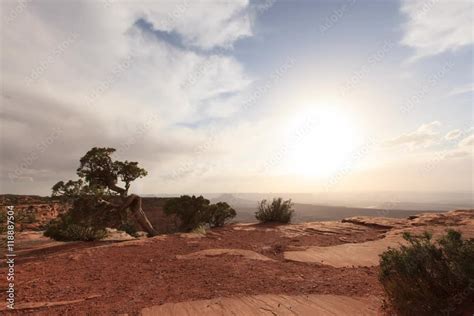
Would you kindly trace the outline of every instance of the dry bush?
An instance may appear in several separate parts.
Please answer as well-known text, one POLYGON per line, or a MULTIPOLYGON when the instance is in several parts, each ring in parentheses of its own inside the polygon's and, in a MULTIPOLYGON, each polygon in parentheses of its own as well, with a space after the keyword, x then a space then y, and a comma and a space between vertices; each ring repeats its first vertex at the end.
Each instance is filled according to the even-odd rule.
POLYGON ((474 300, 474 240, 463 240, 460 232, 449 230, 437 243, 433 242, 430 234, 426 233, 421 236, 413 236, 407 233, 403 237, 408 241, 408 245, 403 245, 398 249, 389 249, 380 255, 380 274, 379 278, 389 298, 392 307, 401 315, 430 315, 447 314, 456 310, 460 304, 474 300))
POLYGON ((259 204, 257 212, 254 214, 257 220, 263 223, 272 222, 285 223, 289 223, 294 213, 292 201, 290 200, 283 201, 282 198, 274 198, 270 205, 266 200, 262 200, 259 204))

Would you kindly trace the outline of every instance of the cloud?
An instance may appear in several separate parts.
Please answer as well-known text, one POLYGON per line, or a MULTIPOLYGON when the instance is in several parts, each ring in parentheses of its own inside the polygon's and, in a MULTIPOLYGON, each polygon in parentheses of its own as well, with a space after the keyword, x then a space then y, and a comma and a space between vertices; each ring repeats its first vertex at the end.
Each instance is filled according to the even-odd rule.
POLYGON ((450 51, 455 51, 473 43, 474 39, 472 35, 472 2, 462 0, 458 1, 424 0, 402 0, 401 11, 408 19, 404 25, 404 33, 401 43, 414 49, 415 53, 412 60, 435 55, 450 51))
POLYGON ((445 135, 445 139, 448 140, 453 140, 459 138, 461 136, 462 132, 460 129, 456 129, 449 132, 445 135))
POLYGON ((462 136, 466 136, 453 147, 444 151, 444 153, 438 153, 438 155, 446 159, 453 158, 453 159, 466 158, 471 158, 474 151, 474 134, 472 134, 472 128, 465 131, 458 130, 450 131, 455 133, 456 137, 450 140, 457 139, 462 136))
POLYGON ((451 96, 464 94, 468 93, 472 93, 474 90, 474 83, 470 83, 456 88, 451 91, 448 95, 451 96))
MULTIPOLYGON (((148 22, 152 24, 154 29, 167 32, 175 32, 181 36, 185 45, 192 46, 204 49, 211 49, 215 47, 222 47, 227 48, 231 47, 236 40, 252 35, 251 21, 250 17, 252 12, 250 8, 248 0, 240 0, 230 1, 226 0, 208 1, 200 1, 182 0, 177 2, 167 1, 163 1, 158 4, 140 6, 141 12, 144 12, 144 19, 148 22)), ((130 6, 134 7, 135 3, 130 6)))
POLYGON ((460 141, 459 146, 464 148, 473 147, 474 145, 474 134, 468 136, 467 137, 460 141))
POLYGON ((433 121, 433 122, 426 124, 421 125, 417 130, 404 134, 392 139, 385 142, 385 145, 392 146, 408 145, 414 147, 426 147, 434 143, 439 137, 439 132, 434 131, 442 124, 438 121, 433 121))
MULTIPOLYGON (((16 1, 1 2, 1 16, 9 25, 1 29, 2 43, 1 67, 2 81, 0 122, 1 162, 0 175, 3 192, 28 192, 44 194, 59 179, 73 177, 78 159, 93 146, 111 146, 119 149, 119 158, 139 161, 151 175, 142 181, 156 192, 153 181, 177 166, 178 159, 192 154, 195 147, 206 142, 216 121, 229 118, 238 111, 240 103, 236 101, 236 95, 245 95, 254 79, 248 74, 238 60, 232 56, 232 45, 241 38, 253 35, 248 18, 251 10, 248 1, 209 1, 109 2, 83 0, 59 4, 55 1, 26 2, 24 10, 18 11, 16 1), (153 30, 176 33, 184 44, 180 46, 155 35, 153 30), (140 19, 150 23, 153 28, 151 32, 138 25, 140 19), (47 141, 55 128, 62 132, 51 141, 47 141), (33 179, 33 184, 19 181, 23 179, 33 179), (225 47, 225 53, 213 51, 225 47), (8 176, 16 172, 14 181, 8 176), (207 122, 202 127, 195 122, 207 122)), ((217 155, 217 149, 209 148, 206 155, 217 155)))
POLYGON ((472 134, 467 136, 460 141, 455 148, 447 151, 444 156, 446 158, 462 158, 471 157, 473 153, 474 149, 474 134, 472 134))
POLYGON ((444 158, 448 159, 451 158, 455 159, 458 158, 462 158, 469 157, 471 154, 471 152, 464 150, 454 149, 456 150, 448 151, 444 156, 444 158))

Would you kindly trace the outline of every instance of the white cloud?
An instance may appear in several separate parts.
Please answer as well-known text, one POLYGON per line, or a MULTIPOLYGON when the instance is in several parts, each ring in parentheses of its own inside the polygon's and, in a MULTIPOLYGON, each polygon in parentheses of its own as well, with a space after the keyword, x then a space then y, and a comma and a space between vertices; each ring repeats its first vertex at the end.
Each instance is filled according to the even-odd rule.
POLYGON ((458 129, 456 129, 449 132, 445 135, 445 139, 448 140, 452 140, 456 139, 460 137, 462 133, 462 131, 458 129))
POLYGON ((455 148, 447 151, 444 156, 446 158, 463 158, 472 156, 474 149, 474 134, 471 134, 460 141, 455 148))
POLYGON ((183 37, 185 44, 205 49, 210 49, 214 47, 231 47, 234 42, 240 38, 247 37, 252 35, 251 22, 251 11, 248 0, 221 0, 205 1, 181 0, 176 2, 170 1, 164 1, 154 4, 148 2, 144 5, 137 4, 133 2, 129 5, 124 5, 130 10, 134 7, 144 14, 144 18, 153 25, 155 29, 169 32, 174 31, 178 33, 183 37))
MULTIPOLYGON (((61 176, 73 177, 77 159, 93 146, 109 146, 120 148, 125 143, 131 143, 121 157, 139 161, 152 172, 144 181, 153 184, 156 178, 168 171, 178 159, 191 153, 196 144, 205 143, 209 133, 209 125, 198 129, 186 127, 197 122, 226 118, 235 113, 240 105, 235 95, 244 95, 253 80, 228 50, 226 54, 198 53, 199 49, 230 48, 235 41, 243 37, 252 35, 248 18, 250 8, 248 1, 170 1, 148 2, 143 1, 107 2, 85 0, 61 3, 54 1, 26 2, 26 9, 14 15, 17 3, 13 1, 2 2, 0 13, 9 24, 1 30, 2 44, 1 66, 2 80, 0 124, 3 128, 0 137, 2 149, 0 174, 4 191, 17 190, 38 192, 39 187, 49 187, 61 176), (61 127, 64 132, 28 167, 28 175, 35 178, 35 187, 24 187, 3 180, 54 127, 61 127), (153 24, 155 30, 175 31, 182 39, 185 46, 176 46, 135 25, 138 19, 144 19, 153 24), (47 183, 37 183, 41 178, 47 183), (35 69, 34 80, 30 80, 35 69)), ((207 154, 212 155, 216 150, 210 148, 207 154)))
POLYGON ((421 146, 426 147, 434 143, 439 137, 439 133, 435 130, 442 124, 438 121, 433 121, 433 122, 426 124, 421 125, 417 130, 399 136, 390 140, 385 143, 386 145, 393 146, 408 145, 414 147, 419 147, 421 146))
POLYGON ((470 83, 456 88, 454 89, 448 94, 449 96, 458 95, 469 93, 472 93, 474 90, 474 83, 470 83))
POLYGON ((458 0, 454 1, 442 0, 402 0, 401 8, 401 12, 407 17, 407 21, 404 26, 404 34, 401 43, 415 49, 415 55, 413 59, 436 55, 448 51, 454 51, 464 46, 471 45, 474 41, 472 30, 473 9, 471 0, 458 0))
POLYGON ((472 134, 468 136, 459 142, 459 147, 468 148, 474 146, 474 134, 472 134))

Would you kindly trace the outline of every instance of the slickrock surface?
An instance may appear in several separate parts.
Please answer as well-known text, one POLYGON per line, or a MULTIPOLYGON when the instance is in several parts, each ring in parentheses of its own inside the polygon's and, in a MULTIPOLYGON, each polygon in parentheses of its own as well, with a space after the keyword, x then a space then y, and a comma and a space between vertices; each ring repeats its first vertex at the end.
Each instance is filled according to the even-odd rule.
POLYGON ((431 232, 434 238, 438 238, 441 235, 448 229, 454 229, 462 232, 465 238, 474 238, 474 213, 471 211, 452 211, 445 214, 424 214, 408 220, 397 219, 378 217, 356 217, 343 220, 344 223, 353 223, 368 227, 391 228, 382 239, 360 243, 351 243, 325 247, 313 246, 307 247, 303 250, 291 251, 287 251, 283 254, 285 259, 294 261, 318 263, 329 265, 336 267, 369 266, 374 266, 378 265, 379 255, 390 247, 396 247, 405 242, 402 236, 405 231, 414 234, 420 234, 426 231, 431 232))
POLYGON ((209 300, 203 300, 175 303, 169 303, 158 306, 142 309, 142 316, 149 316, 195 315, 216 316, 227 315, 260 316, 271 315, 292 316, 296 315, 303 316, 311 316, 318 315, 322 316, 349 315, 377 315, 377 306, 381 304, 380 300, 374 297, 362 297, 364 298, 330 295, 300 295, 296 296, 280 295, 257 295, 232 298, 220 298, 209 300))

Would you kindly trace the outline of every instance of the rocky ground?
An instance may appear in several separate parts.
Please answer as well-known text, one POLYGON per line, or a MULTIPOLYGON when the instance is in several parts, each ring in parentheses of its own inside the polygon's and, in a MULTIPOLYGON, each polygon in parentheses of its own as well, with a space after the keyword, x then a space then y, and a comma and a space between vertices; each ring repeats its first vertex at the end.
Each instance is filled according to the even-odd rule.
MULTIPOLYGON (((168 234, 146 239, 138 239, 116 242, 125 238, 115 232, 107 241, 84 243, 64 243, 51 241, 41 236, 41 232, 22 232, 17 237, 16 282, 16 314, 32 313, 40 315, 107 315, 111 314, 146 315, 219 315, 232 313, 250 315, 329 315, 352 314, 374 315, 386 313, 383 307, 384 293, 378 281, 378 254, 390 246, 396 246, 402 241, 401 234, 406 231, 419 232, 427 230, 439 235, 449 227, 462 231, 466 238, 474 238, 474 211, 455 211, 442 214, 426 214, 406 220, 383 218, 359 217, 337 222, 317 222, 282 226, 249 224, 236 224, 208 231, 206 235, 194 234, 168 234)), ((3 300, 5 283, 1 283, 3 300)), ((6 273, 3 267, 0 274, 6 273)))

